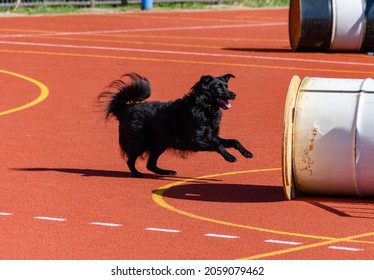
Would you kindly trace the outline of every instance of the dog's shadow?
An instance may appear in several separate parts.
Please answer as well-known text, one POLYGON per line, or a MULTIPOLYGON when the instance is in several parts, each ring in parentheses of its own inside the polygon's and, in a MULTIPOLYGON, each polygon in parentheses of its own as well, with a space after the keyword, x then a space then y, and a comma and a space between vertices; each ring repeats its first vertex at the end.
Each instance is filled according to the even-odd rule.
POLYGON ((88 177, 105 177, 120 178, 124 178, 131 177, 131 172, 119 171, 104 170, 92 169, 68 168, 53 168, 39 167, 35 167, 33 168, 12 168, 12 170, 17 171, 39 172, 57 172, 73 174, 77 174, 88 177))
MULTIPOLYGON (((104 170, 96 169, 74 168, 58 168, 36 167, 30 168, 11 168, 11 170, 15 171, 38 172, 55 172, 73 174, 77 174, 86 177, 98 177, 119 178, 132 178, 131 172, 123 171, 104 170)), ((136 180, 140 180, 145 179, 162 180, 175 181, 187 179, 191 179, 190 177, 174 176, 159 175, 151 173, 144 173, 144 178, 136 180)), ((205 182, 212 181, 221 181, 217 179, 208 178, 210 179, 202 179, 201 181, 205 182)))
POLYGON ((239 184, 209 183, 188 183, 190 184, 185 184, 175 187, 167 189, 166 191, 162 190, 154 190, 153 193, 165 197, 177 199, 212 202, 235 203, 259 203, 283 201, 285 200, 282 187, 239 184))
MULTIPOLYGON (((194 180, 194 183, 187 183, 165 190, 160 189, 152 191, 155 195, 160 195, 171 198, 178 199, 213 202, 249 203, 256 203, 284 201, 284 196, 282 187, 274 186, 265 186, 245 184, 229 184, 221 183, 220 179, 207 178, 209 179, 194 180)), ((11 168, 15 171, 38 172, 56 172, 72 174, 76 174, 86 177, 131 178, 131 173, 126 171, 118 171, 94 169, 68 168, 58 168, 36 167, 30 168, 11 168)), ((192 178, 177 176, 164 176, 146 173, 144 179, 162 180, 173 181, 178 181, 192 178)))

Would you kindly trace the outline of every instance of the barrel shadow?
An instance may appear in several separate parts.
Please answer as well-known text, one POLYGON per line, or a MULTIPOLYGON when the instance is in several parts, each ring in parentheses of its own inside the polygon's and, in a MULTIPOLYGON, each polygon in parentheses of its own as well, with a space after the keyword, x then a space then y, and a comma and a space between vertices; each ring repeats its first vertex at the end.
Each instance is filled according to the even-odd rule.
POLYGON ((347 218, 370 219, 374 219, 374 200, 369 199, 338 197, 299 196, 296 200, 304 201, 309 204, 333 214, 334 214, 340 217, 347 218))
POLYGON ((197 183, 193 184, 185 184, 165 190, 167 191, 159 190, 154 190, 153 193, 161 196, 175 199, 179 199, 195 201, 215 202, 232 203, 260 203, 284 201, 285 200, 282 187, 276 186, 265 186, 241 184, 222 184, 214 183, 210 184, 204 183, 197 183))

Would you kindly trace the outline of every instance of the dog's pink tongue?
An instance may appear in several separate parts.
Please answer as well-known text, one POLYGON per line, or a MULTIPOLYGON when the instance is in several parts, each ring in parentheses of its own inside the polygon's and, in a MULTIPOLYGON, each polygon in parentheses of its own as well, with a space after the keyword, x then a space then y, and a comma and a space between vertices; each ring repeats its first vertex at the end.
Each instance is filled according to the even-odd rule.
POLYGON ((224 110, 231 108, 231 105, 228 100, 220 99, 219 98, 219 102, 222 104, 220 104, 222 109, 226 109, 224 110))
POLYGON ((222 100, 223 104, 223 109, 227 109, 231 108, 231 105, 228 100, 222 100))

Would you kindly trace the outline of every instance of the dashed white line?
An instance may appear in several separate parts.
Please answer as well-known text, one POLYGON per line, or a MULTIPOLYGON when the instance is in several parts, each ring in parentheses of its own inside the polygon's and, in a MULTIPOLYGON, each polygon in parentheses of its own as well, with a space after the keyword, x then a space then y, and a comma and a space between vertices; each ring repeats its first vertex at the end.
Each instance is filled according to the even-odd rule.
POLYGON ((62 222, 68 220, 64 218, 49 217, 39 216, 36 217, 33 218, 35 219, 42 220, 55 221, 62 222))
POLYGON ((239 238, 239 236, 225 235, 218 234, 208 233, 209 234, 205 234, 203 235, 209 237, 224 238, 231 239, 235 239, 239 238))
POLYGON ((12 216, 13 214, 14 213, 0 212, 0 216, 12 216))
POLYGON ((159 228, 155 228, 149 227, 151 228, 146 228, 146 230, 153 231, 165 232, 174 233, 178 233, 182 231, 178 230, 169 229, 159 228))
MULTIPOLYGON (((270 243, 282 244, 295 246, 303 244, 304 243, 298 242, 288 241, 278 240, 268 239, 270 240, 266 240, 263 242, 270 243)), ((357 248, 348 247, 338 246, 330 246, 327 248, 331 249, 336 250, 353 251, 351 252, 363 251, 363 249, 357 248)))
MULTIPOLYGON (((304 244, 300 242, 269 239, 268 240, 264 240, 264 242, 269 243, 281 244, 290 245, 294 246, 304 244)), ((328 249, 348 251, 354 252, 363 251, 363 249, 350 247, 336 246, 329 246, 328 249)), ((221 238, 232 239, 236 239, 240 238, 239 236, 208 233, 203 236, 210 237, 221 238)), ((34 219, 52 221, 63 222, 68 220, 66 218, 62 218, 42 216, 35 216, 34 219)), ((144 230, 153 231, 173 233, 178 233, 182 230, 169 229, 161 228, 149 227, 144 230)), ((112 227, 122 227, 122 224, 102 222, 91 222, 90 225, 94 225, 112 227)), ((15 214, 6 212, 0 212, 0 216, 11 216, 15 214)))
POLYGON ((327 248, 337 250, 353 251, 358 252, 356 251, 361 251, 364 249, 356 248, 347 247, 337 246, 330 246, 327 248))
POLYGON ((120 224, 112 223, 96 222, 92 222, 89 224, 94 225, 104 226, 111 227, 120 227, 124 225, 120 224))
POLYGON ((265 240, 266 243, 274 243, 279 244, 292 245, 297 246, 295 245, 299 245, 303 244, 301 242, 285 241, 281 240, 277 240, 269 239, 270 240, 265 240))

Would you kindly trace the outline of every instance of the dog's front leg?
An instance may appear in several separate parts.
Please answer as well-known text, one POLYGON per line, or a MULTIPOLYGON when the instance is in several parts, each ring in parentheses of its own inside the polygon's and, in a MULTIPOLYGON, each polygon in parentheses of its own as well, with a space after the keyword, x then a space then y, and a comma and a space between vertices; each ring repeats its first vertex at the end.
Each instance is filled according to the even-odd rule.
POLYGON ((194 150, 197 151, 215 151, 222 155, 225 160, 230 162, 234 162, 237 160, 236 157, 235 157, 229 153, 221 143, 219 139, 220 138, 215 138, 208 142, 206 141, 201 141, 197 143, 198 144, 194 146, 194 150))
POLYGON ((248 158, 252 158, 253 156, 253 154, 251 152, 244 148, 244 147, 238 140, 234 139, 224 139, 219 137, 219 140, 222 145, 226 148, 234 148, 238 150, 244 157, 248 158))
POLYGON ((223 156, 226 161, 232 162, 236 162, 237 159, 227 151, 223 145, 219 144, 218 145, 216 149, 217 152, 223 156))

